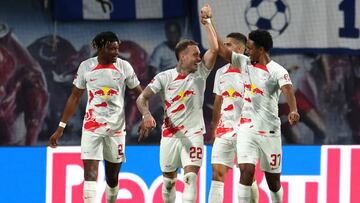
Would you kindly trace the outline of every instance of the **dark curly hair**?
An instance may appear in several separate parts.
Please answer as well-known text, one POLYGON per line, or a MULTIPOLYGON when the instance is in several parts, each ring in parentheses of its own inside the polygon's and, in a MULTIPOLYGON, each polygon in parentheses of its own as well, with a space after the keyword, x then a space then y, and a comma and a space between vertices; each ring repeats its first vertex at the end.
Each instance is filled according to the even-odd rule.
POLYGON ((273 42, 271 34, 268 31, 264 30, 256 30, 251 32, 250 31, 248 38, 253 41, 255 46, 259 48, 259 47, 263 47, 266 52, 268 52, 273 46, 273 42))
POLYGON ((108 32, 102 32, 97 34, 92 41, 91 44, 93 48, 98 50, 103 48, 107 45, 113 42, 117 42, 120 43, 120 41, 115 33, 110 31, 106 31, 108 32))

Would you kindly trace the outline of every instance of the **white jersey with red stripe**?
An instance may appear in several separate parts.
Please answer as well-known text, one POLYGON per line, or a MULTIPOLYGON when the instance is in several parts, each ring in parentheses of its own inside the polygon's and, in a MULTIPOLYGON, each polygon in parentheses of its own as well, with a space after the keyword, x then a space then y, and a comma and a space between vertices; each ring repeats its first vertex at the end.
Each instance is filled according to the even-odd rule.
POLYGON ((215 77, 214 84, 213 92, 217 95, 222 97, 222 102, 220 114, 221 114, 219 123, 216 130, 216 137, 221 137, 227 139, 236 140, 236 134, 234 129, 239 125, 241 110, 243 106, 244 86, 245 81, 246 77, 242 74, 240 69, 229 64, 228 64, 217 70, 215 77))
POLYGON ((281 88, 283 85, 292 84, 287 70, 276 62, 272 61, 265 65, 255 64, 251 64, 249 57, 232 52, 232 64, 238 67, 243 67, 247 73, 248 81, 244 86, 245 88, 244 105, 242 110, 240 123, 241 123, 240 127, 245 125, 253 129, 262 135, 280 135, 280 133, 274 133, 280 131, 280 119, 278 116, 278 103, 281 92, 281 88))
POLYGON ((83 126, 83 132, 87 131, 103 135, 116 135, 118 136, 126 134, 125 129, 124 97, 126 86, 131 89, 139 85, 140 83, 131 65, 126 61, 118 58, 116 62, 112 64, 104 65, 98 63, 97 57, 93 57, 82 62, 79 67, 78 71, 73 83, 78 89, 87 89, 88 99, 83 126))
POLYGON ((206 79, 210 72, 205 66, 202 61, 198 66, 197 71, 186 76, 179 73, 176 68, 170 69, 157 74, 148 86, 155 94, 159 92, 164 104, 163 106, 164 110, 164 121, 162 135, 164 137, 185 137, 193 135, 203 135, 205 132, 205 128, 203 116, 203 109, 204 93, 206 85, 206 79))

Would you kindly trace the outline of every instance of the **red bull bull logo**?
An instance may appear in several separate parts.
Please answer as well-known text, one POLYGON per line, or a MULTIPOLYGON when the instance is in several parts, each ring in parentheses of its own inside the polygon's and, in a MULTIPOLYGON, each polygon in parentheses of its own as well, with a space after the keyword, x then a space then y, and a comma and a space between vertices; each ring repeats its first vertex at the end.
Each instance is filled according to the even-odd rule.
POLYGON ((258 88, 254 88, 253 91, 254 94, 259 94, 263 96, 264 94, 263 90, 262 90, 258 88))
POLYGON ((264 91, 261 89, 257 87, 253 84, 244 84, 244 86, 245 90, 251 94, 252 95, 256 94, 257 95, 262 95, 262 96, 264 95, 264 91))
POLYGON ((252 88, 251 84, 246 84, 245 82, 244 86, 245 90, 250 91, 251 91, 252 88))
POLYGON ((223 92, 222 95, 224 97, 232 98, 236 98, 243 97, 241 93, 237 91, 232 88, 229 88, 229 89, 223 92))
POLYGON ((195 95, 194 91, 192 90, 188 90, 184 91, 180 91, 178 95, 173 98, 172 101, 173 102, 179 101, 187 99, 190 95, 195 95))
POLYGON ((96 91, 95 90, 95 95, 99 95, 104 99, 108 99, 112 96, 114 95, 118 95, 118 91, 110 88, 108 87, 104 87, 100 89, 96 91))

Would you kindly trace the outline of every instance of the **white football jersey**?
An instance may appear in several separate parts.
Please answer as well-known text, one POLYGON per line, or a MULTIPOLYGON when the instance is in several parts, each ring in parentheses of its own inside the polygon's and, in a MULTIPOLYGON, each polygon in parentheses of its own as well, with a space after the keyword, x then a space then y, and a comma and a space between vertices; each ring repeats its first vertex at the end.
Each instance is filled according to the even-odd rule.
POLYGON ((179 73, 176 68, 171 69, 157 74, 148 86, 155 93, 161 92, 159 93, 164 103, 163 105, 164 111, 164 121, 162 135, 164 137, 184 137, 198 134, 202 136, 205 132, 205 128, 203 116, 203 109, 204 93, 206 85, 206 79, 210 72, 205 66, 202 61, 198 66, 197 71, 186 76, 179 73))
POLYGON ((292 84, 287 70, 280 65, 273 61, 270 61, 267 65, 251 64, 249 57, 232 52, 232 64, 238 67, 244 67, 246 73, 247 72, 249 82, 244 85, 245 91, 244 102, 244 106, 242 110, 240 124, 246 124, 256 130, 259 134, 266 135, 280 135, 280 120, 278 116, 278 103, 281 92, 281 86, 288 84, 292 84))
POLYGON ((239 124, 241 112, 243 106, 244 88, 244 83, 246 83, 246 77, 242 74, 240 69, 228 64, 217 70, 215 77, 214 83, 214 87, 213 92, 217 95, 222 97, 221 114, 219 123, 216 130, 216 136, 228 139, 236 140, 236 134, 234 130, 239 124))
POLYGON ((116 62, 112 64, 104 65, 98 63, 97 57, 93 57, 82 62, 79 67, 78 71, 73 83, 78 89, 87 89, 88 99, 83 126, 83 131, 88 131, 103 135, 115 135, 120 136, 126 134, 125 129, 124 100, 126 85, 131 89, 139 85, 140 83, 131 65, 126 61, 118 58, 116 62))

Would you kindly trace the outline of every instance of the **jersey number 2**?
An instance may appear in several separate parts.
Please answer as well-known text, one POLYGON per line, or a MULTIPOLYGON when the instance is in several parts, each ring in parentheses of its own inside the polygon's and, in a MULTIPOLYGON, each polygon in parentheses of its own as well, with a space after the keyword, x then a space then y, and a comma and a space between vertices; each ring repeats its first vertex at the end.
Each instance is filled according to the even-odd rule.
POLYGON ((123 151, 123 144, 119 144, 118 147, 118 155, 122 156, 124 154, 123 151))

